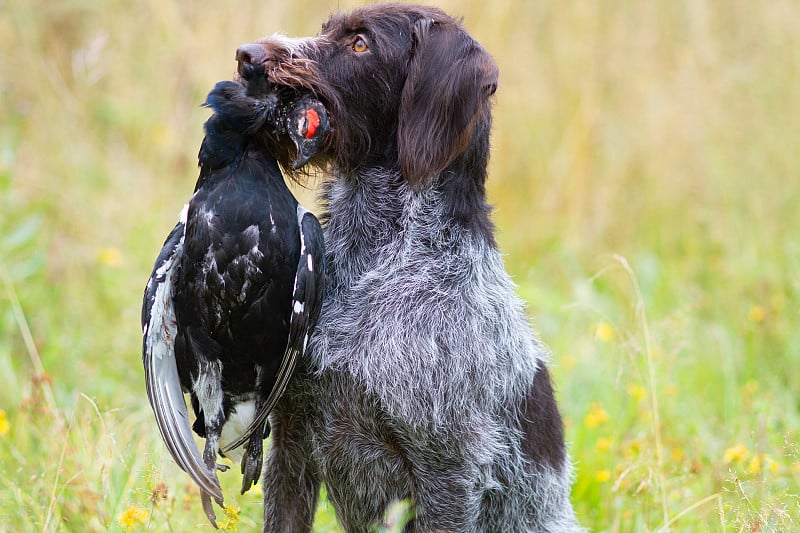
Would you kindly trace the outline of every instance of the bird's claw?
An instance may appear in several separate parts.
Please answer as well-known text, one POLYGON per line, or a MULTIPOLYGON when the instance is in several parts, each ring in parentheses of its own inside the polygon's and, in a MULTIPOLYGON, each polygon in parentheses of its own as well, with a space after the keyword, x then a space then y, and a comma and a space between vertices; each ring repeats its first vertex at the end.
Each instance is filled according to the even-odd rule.
POLYGON ((208 519, 214 528, 218 530, 218 526, 216 522, 216 516, 213 507, 211 496, 205 492, 201 492, 201 499, 202 507, 208 519))
POLYGON ((262 461, 261 453, 257 454, 246 452, 242 459, 241 466, 241 471, 243 475, 241 494, 243 494, 259 481, 262 467, 262 461))

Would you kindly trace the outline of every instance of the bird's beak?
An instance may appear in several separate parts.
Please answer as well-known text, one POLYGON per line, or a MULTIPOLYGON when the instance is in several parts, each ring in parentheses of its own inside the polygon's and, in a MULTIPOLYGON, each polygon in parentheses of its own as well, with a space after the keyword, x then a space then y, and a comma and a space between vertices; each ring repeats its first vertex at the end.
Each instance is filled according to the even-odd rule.
POLYGON ((305 147, 301 144, 297 146, 297 156, 292 165, 293 170, 297 170, 306 164, 318 151, 317 149, 308 150, 304 149, 305 147))

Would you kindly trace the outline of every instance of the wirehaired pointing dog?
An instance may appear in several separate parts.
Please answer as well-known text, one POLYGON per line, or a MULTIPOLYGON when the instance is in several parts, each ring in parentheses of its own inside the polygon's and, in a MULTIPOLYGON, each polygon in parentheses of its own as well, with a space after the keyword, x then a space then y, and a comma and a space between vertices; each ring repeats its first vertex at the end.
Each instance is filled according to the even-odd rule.
POLYGON ((322 482, 342 526, 349 532, 367 531, 380 525, 385 508, 395 500, 410 499, 416 515, 406 528, 413 531, 494 532, 579 530, 569 499, 571 469, 542 344, 534 337, 495 243, 485 191, 491 120, 491 98, 497 87, 498 69, 489 54, 452 18, 436 8, 386 3, 333 15, 316 38, 295 39, 273 36, 238 48, 240 68, 264 63, 269 83, 312 92, 329 110, 333 133, 315 161, 332 172, 322 194, 328 280, 322 311, 305 360, 271 415, 272 439, 264 474, 265 532, 309 531, 322 482))

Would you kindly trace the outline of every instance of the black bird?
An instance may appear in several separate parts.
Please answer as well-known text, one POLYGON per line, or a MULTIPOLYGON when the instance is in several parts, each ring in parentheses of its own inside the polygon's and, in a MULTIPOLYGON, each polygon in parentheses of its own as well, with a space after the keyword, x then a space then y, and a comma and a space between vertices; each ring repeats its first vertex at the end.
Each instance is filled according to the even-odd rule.
POLYGON ((228 469, 216 463, 217 454, 235 458, 241 452, 242 494, 258 481, 262 467, 263 441, 269 434, 267 415, 283 392, 315 324, 320 309, 324 269, 324 242, 321 227, 315 216, 298 204, 286 185, 274 156, 260 139, 266 130, 274 139, 288 135, 298 152, 294 167, 302 166, 323 144, 331 128, 324 108, 315 98, 295 94, 288 98, 268 89, 262 72, 250 71, 247 86, 231 81, 217 83, 205 103, 216 112, 205 124, 205 136, 199 154, 200 174, 192 197, 157 258, 145 290, 142 313, 144 370, 148 395, 161 435, 171 455, 201 489, 203 510, 216 528, 212 498, 223 507, 223 496, 215 470, 228 469), (191 434, 184 393, 188 391, 196 418, 193 430, 206 439, 202 458, 191 434))

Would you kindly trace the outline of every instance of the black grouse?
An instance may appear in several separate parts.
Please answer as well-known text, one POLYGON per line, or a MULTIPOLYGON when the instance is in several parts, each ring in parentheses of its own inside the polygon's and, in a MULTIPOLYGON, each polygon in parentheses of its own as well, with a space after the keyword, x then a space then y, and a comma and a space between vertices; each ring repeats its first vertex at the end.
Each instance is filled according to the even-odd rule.
POLYGON ((164 441, 175 462, 200 486, 204 512, 216 528, 212 498, 223 507, 223 496, 215 470, 227 469, 216 463, 218 453, 236 460, 241 454, 242 494, 259 480, 262 465, 263 441, 270 429, 266 417, 283 391, 304 349, 319 312, 324 278, 324 243, 321 227, 314 215, 300 206, 287 187, 274 157, 261 139, 265 131, 274 138, 291 138, 297 153, 295 168, 302 166, 323 144, 331 128, 323 105, 309 95, 280 95, 268 87, 262 73, 254 70, 247 75, 247 87, 234 81, 218 82, 205 103, 215 112, 205 125, 206 134, 199 153, 200 174, 193 195, 158 256, 143 296, 143 359, 148 396, 164 441), (206 441, 202 458, 192 438, 184 392, 189 392, 196 420, 191 428, 206 441))

